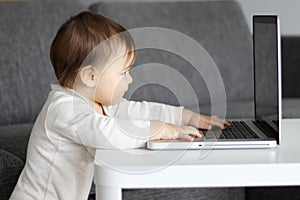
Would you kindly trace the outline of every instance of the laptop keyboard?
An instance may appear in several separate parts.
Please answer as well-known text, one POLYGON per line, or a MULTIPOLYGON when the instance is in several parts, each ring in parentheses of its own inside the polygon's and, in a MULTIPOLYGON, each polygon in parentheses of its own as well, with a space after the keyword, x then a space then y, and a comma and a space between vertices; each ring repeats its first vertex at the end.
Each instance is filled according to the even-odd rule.
POLYGON ((222 130, 222 129, 218 127, 214 127, 210 130, 208 130, 202 131, 206 139, 252 139, 259 138, 244 121, 231 121, 231 126, 229 126, 225 125, 225 129, 222 130))
MULTIPOLYGON (((257 120, 253 122, 260 130, 264 132, 264 133, 267 137, 271 137, 275 135, 279 135, 278 134, 270 125, 263 121, 261 121, 257 120)), ((278 127, 278 123, 277 121, 277 125, 278 127)), ((276 122, 275 123, 276 125, 276 122)))
POLYGON ((271 121, 277 125, 278 128, 279 124, 279 120, 273 120, 271 121))

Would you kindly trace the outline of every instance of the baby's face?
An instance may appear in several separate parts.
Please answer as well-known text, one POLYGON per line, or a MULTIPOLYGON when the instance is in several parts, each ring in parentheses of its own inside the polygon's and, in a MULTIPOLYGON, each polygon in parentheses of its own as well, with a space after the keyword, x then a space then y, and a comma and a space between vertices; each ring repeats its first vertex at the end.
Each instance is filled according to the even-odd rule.
POLYGON ((119 103, 122 98, 123 97, 125 92, 128 90, 128 86, 133 80, 130 74, 129 75, 129 71, 131 68, 132 58, 128 59, 126 55, 118 58, 110 65, 106 71, 104 71, 97 84, 95 94, 95 101, 102 104, 107 106, 119 103))

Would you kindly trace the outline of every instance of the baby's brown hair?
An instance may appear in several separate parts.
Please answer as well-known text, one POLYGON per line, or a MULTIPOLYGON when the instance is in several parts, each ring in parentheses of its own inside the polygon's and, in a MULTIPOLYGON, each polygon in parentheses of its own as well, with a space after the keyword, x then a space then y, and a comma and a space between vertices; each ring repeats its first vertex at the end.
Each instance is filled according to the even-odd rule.
POLYGON ((99 14, 84 11, 72 17, 60 27, 52 43, 50 51, 50 58, 58 81, 61 86, 72 88, 76 78, 78 71, 83 64, 85 65, 99 63, 99 59, 108 61, 109 54, 114 53, 111 51, 115 51, 115 46, 107 45, 108 49, 103 49, 97 52, 97 54, 92 54, 90 53, 103 42, 105 42, 113 36, 117 36, 119 41, 124 44, 128 53, 128 58, 135 57, 136 56, 135 45, 134 41, 129 32, 124 27, 113 21, 99 14), (89 60, 85 59, 89 56, 89 60))

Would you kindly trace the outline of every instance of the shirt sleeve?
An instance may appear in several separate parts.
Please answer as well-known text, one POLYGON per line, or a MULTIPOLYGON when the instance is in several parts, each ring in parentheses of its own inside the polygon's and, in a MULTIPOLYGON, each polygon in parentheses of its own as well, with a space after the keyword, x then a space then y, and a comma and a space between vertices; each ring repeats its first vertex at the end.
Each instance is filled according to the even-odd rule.
POLYGON ((70 141, 89 147, 93 148, 116 149, 124 149, 144 147, 146 142, 149 138, 150 132, 150 120, 132 120, 127 118, 109 117, 99 114, 89 105, 85 102, 80 102, 80 100, 74 100, 72 101, 66 101, 50 104, 46 116, 46 125, 49 136, 57 140, 70 141))
POLYGON ((111 106, 104 106, 104 110, 111 116, 119 117, 124 118, 140 119, 149 120, 158 120, 167 123, 169 123, 177 125, 182 125, 182 112, 184 108, 183 106, 178 107, 164 104, 163 103, 149 102, 145 101, 139 102, 133 101, 129 101, 123 98, 121 102, 118 104, 111 106))

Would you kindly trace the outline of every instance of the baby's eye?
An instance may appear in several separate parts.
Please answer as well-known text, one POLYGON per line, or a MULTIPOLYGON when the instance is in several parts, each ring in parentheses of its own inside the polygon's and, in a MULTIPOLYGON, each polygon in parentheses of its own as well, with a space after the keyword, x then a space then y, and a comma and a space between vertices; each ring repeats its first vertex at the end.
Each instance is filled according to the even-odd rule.
POLYGON ((129 71, 126 71, 121 74, 124 75, 125 75, 129 73, 129 71))

